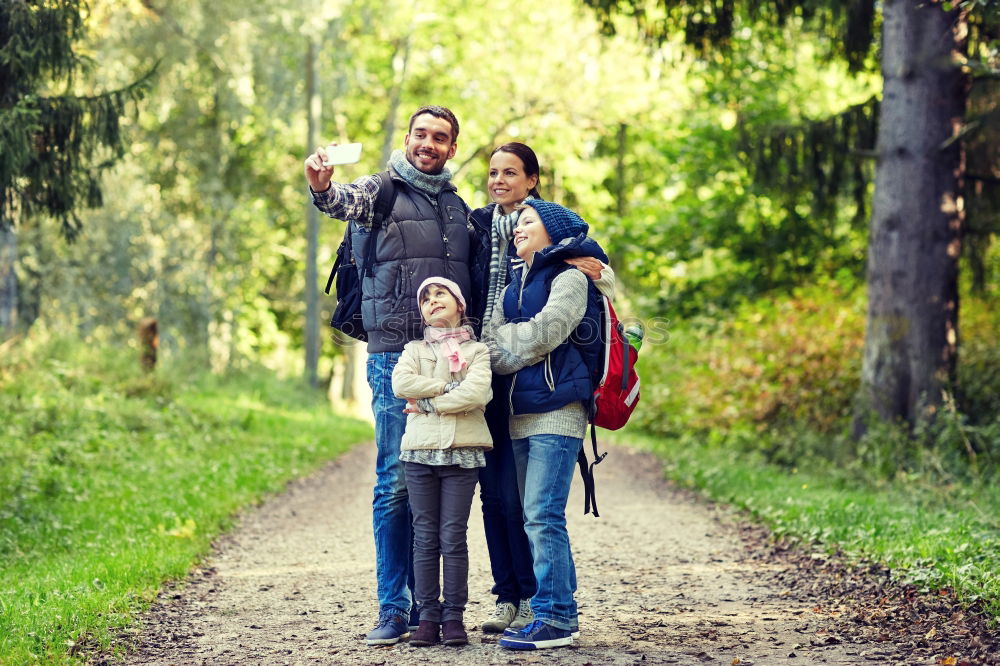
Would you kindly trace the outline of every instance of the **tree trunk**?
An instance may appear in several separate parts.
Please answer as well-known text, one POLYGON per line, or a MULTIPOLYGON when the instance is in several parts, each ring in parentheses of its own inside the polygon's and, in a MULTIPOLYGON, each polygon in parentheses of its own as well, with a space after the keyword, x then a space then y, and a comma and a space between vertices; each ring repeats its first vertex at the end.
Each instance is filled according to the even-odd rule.
POLYGON ((13 334, 17 321, 17 282, 15 268, 17 257, 17 238, 13 229, 0 226, 0 341, 13 334))
POLYGON ((381 151, 381 159, 379 170, 383 169, 390 157, 397 140, 396 135, 396 117, 400 105, 403 88, 406 81, 411 50, 410 37, 408 32, 396 46, 392 63, 394 75, 393 85, 389 97, 389 106, 383 124, 383 143, 381 151))
POLYGON ((954 57, 964 49, 965 19, 958 11, 943 11, 940 3, 921 0, 886 0, 883 5, 882 69, 884 80, 877 149, 878 155, 868 256, 868 309, 861 391, 855 433, 863 432, 865 415, 872 412, 887 421, 904 420, 912 426, 932 417, 947 382, 954 376, 958 336, 958 264, 964 204, 960 196, 964 165, 960 142, 955 139, 963 118, 967 96, 967 82, 954 57))
MULTIPOLYGON (((312 388, 318 386, 318 362, 320 349, 319 332, 319 296, 317 286, 318 216, 316 207, 309 201, 306 205, 307 215, 307 247, 305 284, 306 306, 305 337, 305 372, 308 383, 312 388)), ((308 42, 306 58, 307 112, 307 152, 311 152, 315 149, 319 130, 320 114, 320 98, 317 85, 315 65, 316 51, 314 43, 311 38, 308 42)))

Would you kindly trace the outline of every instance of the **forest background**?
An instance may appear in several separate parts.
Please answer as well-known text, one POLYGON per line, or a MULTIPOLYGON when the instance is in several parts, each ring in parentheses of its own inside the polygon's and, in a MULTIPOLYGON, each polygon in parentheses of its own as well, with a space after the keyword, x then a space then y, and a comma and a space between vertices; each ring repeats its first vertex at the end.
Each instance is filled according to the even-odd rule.
MULTIPOLYGON (((573 0, 507 3, 503 9, 455 0, 415 3, 341 0, 312 8, 287 0, 256 6, 216 0, 94 0, 81 12, 86 34, 75 46, 90 67, 37 92, 90 95, 127 86, 151 73, 146 91, 121 119, 126 151, 103 172, 101 204, 67 217, 22 214, 13 231, 1 231, 0 255, 15 259, 18 304, 0 353, 4 408, 0 554, 23 561, 32 551, 20 541, 29 506, 75 495, 64 469, 85 458, 87 445, 52 424, 74 393, 107 394, 100 404, 136 397, 157 403, 215 377, 251 376, 255 399, 268 400, 260 373, 312 387, 310 393, 352 398, 353 350, 325 326, 335 301, 320 294, 344 227, 312 213, 302 173, 302 159, 321 142, 363 142, 362 163, 337 170, 342 181, 382 169, 390 150, 401 147, 409 114, 423 103, 449 106, 461 121, 458 152, 450 164, 460 193, 472 207, 484 206, 488 154, 504 141, 520 140, 534 147, 542 164, 541 194, 579 211, 610 255, 620 281, 619 313, 647 329, 641 355, 642 401, 625 437, 661 452, 674 479, 749 510, 782 534, 883 560, 926 586, 958 589, 966 601, 1000 612, 996 475, 1000 444, 1000 296, 995 235, 1000 227, 990 193, 999 176, 992 125, 999 96, 990 86, 996 46, 983 22, 969 71, 981 76, 968 107, 968 199, 959 272, 959 361, 929 419, 916 424, 872 423, 862 435, 856 428, 867 306, 866 277, 874 173, 875 125, 882 89, 877 42, 859 58, 839 58, 841 33, 807 11, 790 11, 778 24, 747 11, 734 13, 728 38, 692 45, 692 32, 628 15, 604 14, 573 0), (864 512, 898 495, 922 511, 946 505, 956 512, 931 518, 943 531, 938 548, 918 534, 899 546, 878 546, 888 529, 864 512), (159 325, 159 379, 141 376, 136 326, 149 316, 159 325), (807 470, 845 498, 806 497, 807 470), (837 504, 842 516, 818 515, 837 504), (778 486, 776 499, 759 494, 778 486)), ((198 529, 177 512, 174 533, 198 529)), ((989 3, 955 3, 979 11, 989 3)), ((106 427, 135 427, 126 419, 106 427)))

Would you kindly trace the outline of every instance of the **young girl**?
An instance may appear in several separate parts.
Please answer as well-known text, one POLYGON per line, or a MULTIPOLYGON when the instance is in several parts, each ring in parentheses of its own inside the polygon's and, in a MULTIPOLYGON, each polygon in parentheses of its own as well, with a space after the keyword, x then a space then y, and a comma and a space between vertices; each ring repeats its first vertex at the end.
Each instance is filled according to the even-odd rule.
POLYGON ((520 265, 514 265, 512 281, 504 292, 483 339, 490 346, 495 373, 508 376, 505 391, 510 413, 509 428, 537 588, 530 604, 534 620, 519 630, 507 629, 498 645, 512 649, 536 649, 570 645, 579 631, 575 599, 576 574, 566 526, 565 510, 573 474, 587 424, 586 402, 592 393, 591 379, 578 346, 569 338, 585 318, 597 322, 596 301, 589 295, 590 282, 583 272, 565 263, 566 257, 591 256, 604 262, 608 259, 598 245, 586 236, 588 225, 573 212, 557 204, 539 200, 527 200, 512 237, 520 265))
POLYGON ((466 302, 457 283, 439 276, 426 279, 416 292, 425 327, 423 339, 407 343, 392 374, 394 395, 407 400, 407 422, 400 453, 413 517, 415 594, 420 619, 418 629, 409 637, 411 646, 429 646, 441 640, 447 645, 464 645, 469 641, 462 620, 468 597, 468 566, 467 525, 479 469, 485 465, 485 452, 493 446, 483 412, 492 395, 489 349, 475 338, 472 327, 465 323, 466 302), (438 568, 443 560, 443 600, 438 568))

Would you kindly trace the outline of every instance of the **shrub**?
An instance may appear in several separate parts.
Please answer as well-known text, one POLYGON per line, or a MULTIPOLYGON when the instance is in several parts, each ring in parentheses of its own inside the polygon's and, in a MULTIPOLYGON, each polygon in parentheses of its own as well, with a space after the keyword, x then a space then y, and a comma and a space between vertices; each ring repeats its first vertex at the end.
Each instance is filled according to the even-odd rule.
POLYGON ((864 334, 865 301, 862 288, 847 292, 834 283, 824 286, 798 289, 791 296, 745 304, 724 321, 703 318, 671 330, 669 342, 644 346, 640 368, 644 389, 634 426, 660 436, 685 436, 763 455, 766 461, 790 467, 821 461, 869 478, 891 478, 899 474, 920 474, 943 480, 995 474, 1000 453, 1000 348, 994 334, 1000 327, 1000 310, 987 298, 968 297, 963 301, 960 326, 962 342, 956 387, 946 393, 936 420, 914 433, 893 425, 871 424, 868 433, 857 442, 848 435, 859 381, 864 334))
POLYGON ((725 322, 702 320, 672 331, 669 343, 644 349, 641 364, 645 390, 637 418, 643 428, 653 433, 670 434, 690 429, 731 428, 741 425, 765 427, 780 423, 803 423, 820 432, 834 432, 848 415, 859 380, 864 317, 863 300, 858 293, 845 294, 833 283, 822 288, 799 289, 788 299, 762 300, 742 306, 725 322))

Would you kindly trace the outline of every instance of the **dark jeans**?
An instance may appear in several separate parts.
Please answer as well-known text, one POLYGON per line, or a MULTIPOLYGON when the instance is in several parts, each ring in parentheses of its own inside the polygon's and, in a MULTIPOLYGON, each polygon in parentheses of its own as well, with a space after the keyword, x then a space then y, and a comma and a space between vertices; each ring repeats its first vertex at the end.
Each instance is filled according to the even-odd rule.
POLYGON ((404 462, 405 476, 413 518, 413 555, 416 597, 421 619, 436 622, 462 620, 468 597, 468 576, 469 562, 467 540, 467 526, 478 473, 477 469, 464 469, 457 466, 435 466, 404 462))
POLYGON ((516 468, 509 435, 509 407, 506 392, 493 381, 494 398, 487 406, 485 414, 495 448, 486 453, 486 467, 481 469, 479 475, 484 528, 494 585, 492 591, 498 602, 509 602, 517 605, 521 599, 529 599, 535 595, 536 585, 529 541, 525 533, 523 512, 518 486, 516 468))

